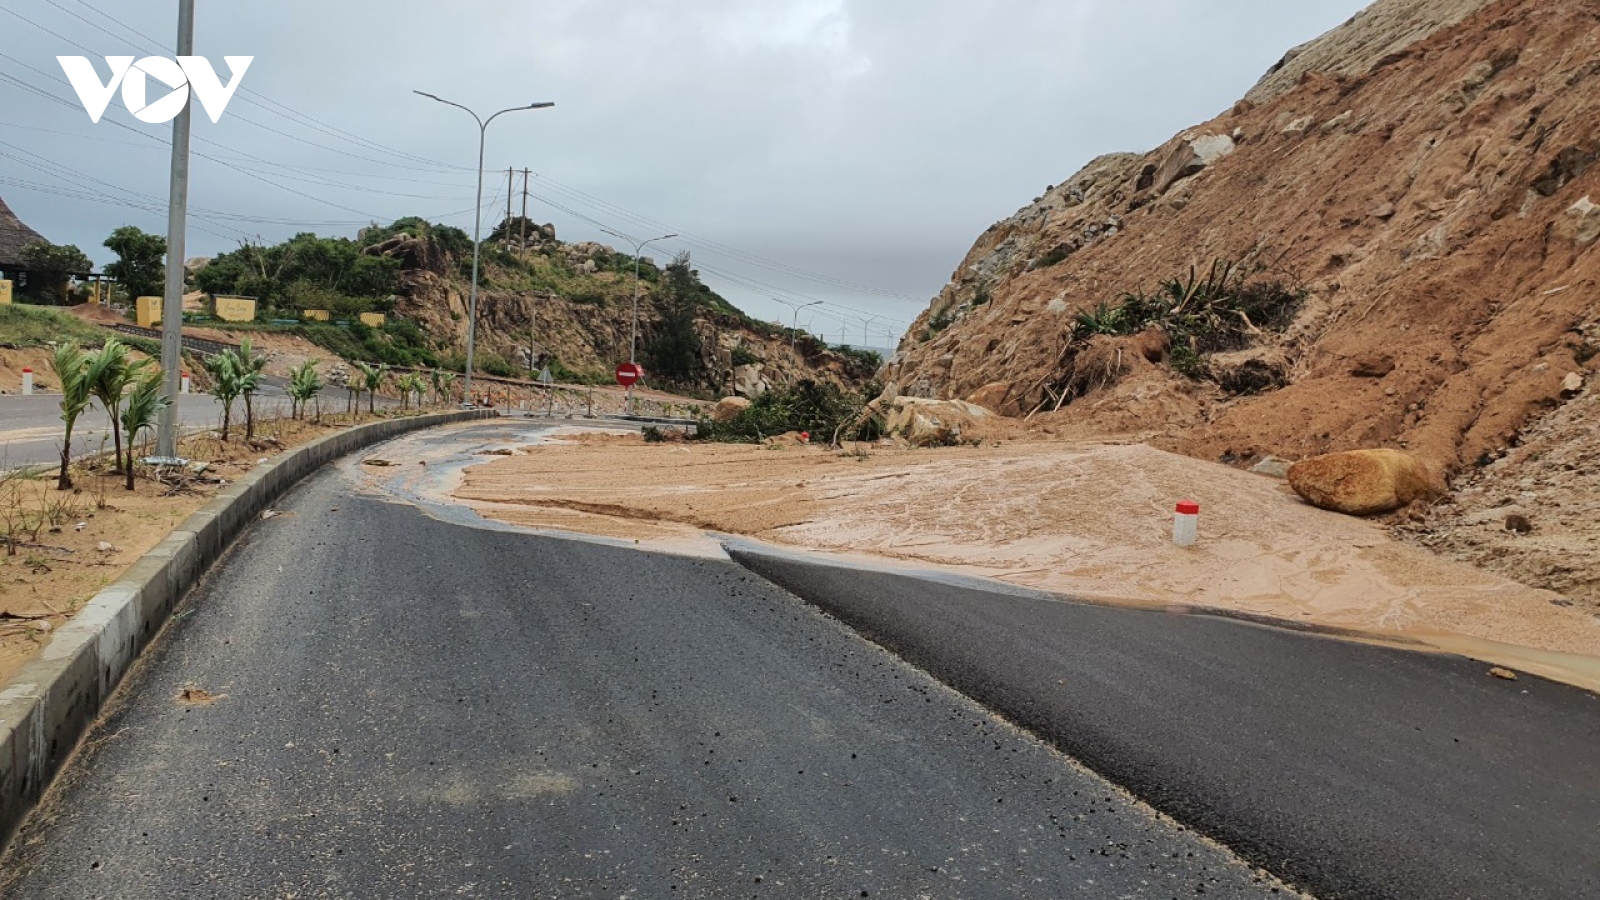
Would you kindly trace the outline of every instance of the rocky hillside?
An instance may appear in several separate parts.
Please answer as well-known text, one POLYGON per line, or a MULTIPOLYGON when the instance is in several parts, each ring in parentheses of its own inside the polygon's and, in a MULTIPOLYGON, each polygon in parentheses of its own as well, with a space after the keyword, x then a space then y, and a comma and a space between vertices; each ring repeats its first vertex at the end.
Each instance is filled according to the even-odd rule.
MULTIPOLYGON (((478 359, 487 370, 506 367, 520 375, 527 368, 530 335, 538 366, 549 366, 557 379, 609 380, 615 365, 629 358, 634 269, 632 257, 600 243, 565 243, 556 239, 554 225, 531 225, 524 233, 519 220, 496 230, 485 253, 483 283, 479 295, 478 359)), ((684 274, 676 301, 668 288, 672 267, 643 260, 639 308, 639 357, 650 385, 711 395, 740 394, 753 398, 771 388, 810 378, 856 389, 872 377, 877 361, 864 355, 830 349, 808 334, 792 339, 782 328, 750 318, 702 285, 691 269, 684 274), (671 326, 675 310, 689 320, 675 331, 671 326), (658 363, 670 350, 675 354, 672 365, 658 363)), ((394 315, 418 323, 439 350, 461 350, 467 338, 468 279, 460 275, 464 262, 421 234, 401 233, 365 247, 364 253, 396 259, 402 267, 394 315)))
POLYGON ((1505 454, 1522 430, 1588 390, 1600 350, 1600 203, 1600 7, 1585 0, 1382 0, 1349 23, 1292 53, 1234 108, 1149 152, 1103 156, 983 234, 906 339, 883 375, 903 395, 967 399, 1060 432, 1133 435, 1194 456, 1247 463, 1269 453, 1294 459, 1327 451, 1380 446, 1410 449, 1445 473, 1460 474, 1505 454))

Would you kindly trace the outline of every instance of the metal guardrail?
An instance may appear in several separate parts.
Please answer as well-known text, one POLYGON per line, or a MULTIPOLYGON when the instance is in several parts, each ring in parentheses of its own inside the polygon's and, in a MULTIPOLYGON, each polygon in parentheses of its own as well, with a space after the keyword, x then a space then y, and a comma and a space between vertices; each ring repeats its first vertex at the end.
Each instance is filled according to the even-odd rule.
MULTIPOLYGON (((186 335, 181 335, 181 343, 183 348, 207 357, 216 356, 228 350, 239 351, 239 345, 186 335)), ((120 324, 111 326, 115 331, 159 341, 163 338, 160 330, 144 328, 135 325, 120 324)))

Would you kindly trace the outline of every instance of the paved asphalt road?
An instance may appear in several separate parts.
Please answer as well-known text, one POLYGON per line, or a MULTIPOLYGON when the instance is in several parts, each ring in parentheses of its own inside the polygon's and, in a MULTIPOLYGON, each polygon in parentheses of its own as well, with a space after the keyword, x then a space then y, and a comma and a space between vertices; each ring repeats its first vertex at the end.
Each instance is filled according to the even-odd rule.
POLYGON ((1600 898, 1600 699, 1585 691, 1525 676, 1514 683, 1490 677, 1485 664, 1336 641, 1214 618, 1116 609, 981 591, 895 575, 835 569, 735 548, 733 556, 966 694, 1003 714, 1168 813, 1219 839, 1250 861, 1323 897, 1428 900, 1600 898))
MULTIPOLYGON (((37 394, 32 396, 8 395, 0 396, 0 467, 59 463, 62 427, 59 394, 37 394)), ((74 430, 74 455, 98 452, 103 437, 109 452, 112 437, 108 417, 96 401, 79 419, 74 430)), ((191 394, 179 400, 180 420, 185 427, 217 427, 221 420, 221 404, 208 394, 191 394)), ((280 384, 268 383, 255 402, 258 415, 278 411, 288 415, 290 400, 280 384)), ((242 422, 243 411, 242 402, 235 401, 234 417, 242 422)))
POLYGON ((1375 648, 1215 619, 1088 606, 734 552, 748 567, 470 527, 351 490, 336 470, 303 485, 216 570, 122 692, 0 866, 0 897, 656 897, 1125 898, 1273 895, 1273 883, 984 709, 994 709, 1155 806, 1322 899, 1594 898, 1600 895, 1600 698, 1530 677, 1503 683, 1470 661, 1375 648), (221 695, 209 706, 178 702, 185 686, 221 695))
POLYGON ((736 565, 448 524, 401 503, 351 494, 339 471, 324 471, 280 504, 292 514, 257 523, 140 665, 0 865, 0 896, 17 900, 100 898, 667 898, 671 897, 1105 898, 1273 897, 1275 886, 1214 845, 1153 813, 1091 773, 736 565), (209 706, 179 702, 186 686, 217 696, 209 706))

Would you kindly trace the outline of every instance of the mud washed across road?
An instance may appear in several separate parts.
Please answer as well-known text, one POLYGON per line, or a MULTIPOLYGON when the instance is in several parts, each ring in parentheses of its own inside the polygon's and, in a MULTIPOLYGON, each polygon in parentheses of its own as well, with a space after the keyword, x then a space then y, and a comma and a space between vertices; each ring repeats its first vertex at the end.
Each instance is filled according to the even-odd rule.
POLYGON ((1275 480, 1137 445, 1019 442, 990 447, 911 451, 868 447, 842 452, 804 445, 779 446, 647 444, 637 435, 578 428, 535 429, 512 421, 471 431, 486 439, 474 454, 441 466, 462 444, 445 434, 413 438, 388 450, 400 468, 365 467, 371 475, 430 498, 436 512, 464 504, 481 516, 524 528, 577 533, 680 552, 720 556, 722 535, 735 535, 873 568, 956 573, 1106 604, 1241 616, 1397 645, 1450 652, 1592 689, 1600 689, 1600 614, 1561 598, 1395 540, 1375 524, 1310 508, 1275 480), (1178 498, 1201 503, 1201 541, 1183 550, 1170 541, 1171 511, 1178 498))

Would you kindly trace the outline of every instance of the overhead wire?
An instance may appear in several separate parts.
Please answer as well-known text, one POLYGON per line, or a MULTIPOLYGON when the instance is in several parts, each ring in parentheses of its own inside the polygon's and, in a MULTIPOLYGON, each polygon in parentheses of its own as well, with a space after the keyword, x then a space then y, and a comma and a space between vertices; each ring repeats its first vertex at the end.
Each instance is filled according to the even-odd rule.
MULTIPOLYGON (((406 164, 382 160, 300 137, 236 113, 233 117, 266 131, 316 148, 394 170, 469 173, 470 167, 445 163, 362 138, 241 85, 246 102, 305 128, 404 160, 406 164), (424 163, 432 168, 420 169, 411 163, 424 163)), ((286 171, 321 171, 350 176, 416 182, 414 178, 292 166, 271 160, 199 136, 195 139, 273 169, 265 170, 197 151, 195 155, 278 189, 341 210, 377 220, 373 214, 297 190, 266 178, 263 170, 275 178, 318 186, 413 199, 447 199, 441 196, 414 194, 341 183, 330 179, 289 175, 286 171)), ((888 299, 921 303, 908 295, 813 272, 680 230, 678 239, 696 249, 776 273, 888 299)), ((532 175, 551 191, 577 203, 637 226, 672 230, 672 226, 562 183, 538 172, 532 175)), ((831 301, 814 304, 836 311, 829 318, 842 324, 879 322, 904 325, 904 321, 831 301)), ((750 290, 815 300, 804 294, 763 282, 752 276, 740 277, 698 260, 696 266, 750 290)), ((77 0, 82 6, 150 43, 146 46, 161 49, 161 42, 85 0, 77 0)), ((95 51, 2 5, 0 10, 89 54, 95 51)), ((44 0, 50 6, 115 39, 127 39, 52 0, 44 0)), ((0 76, 33 94, 73 107, 71 103, 12 76, 0 76)), ((596 227, 609 228, 606 224, 546 198, 544 202, 596 227)), ((169 142, 110 119, 111 123, 162 145, 169 142)), ((1 52, 3 56, 49 78, 47 73, 1 52)), ((440 186, 457 186, 444 182, 431 182, 440 186)))
MULTIPOLYGON (((876 296, 920 304, 920 298, 813 272, 785 263, 759 256, 679 229, 679 236, 686 243, 706 251, 784 274, 876 296)), ((275 112, 267 104, 287 110, 289 114, 277 113, 328 135, 341 137, 362 146, 412 161, 463 171, 472 171, 467 167, 439 162, 357 136, 282 104, 241 85, 240 92, 268 111, 275 112)), ((672 230, 671 226, 594 196, 539 173, 534 173, 534 177, 574 200, 638 224, 672 230)), ((80 4, 149 42, 149 46, 158 47, 160 42, 85 0, 77 0, 80 4)), ((48 4, 86 22, 86 18, 68 10, 55 0, 45 0, 48 4)), ((846 307, 853 315, 869 318, 881 318, 875 314, 846 307)), ((241 116, 247 122, 277 133, 283 132, 241 116)), ((394 165, 358 155, 354 157, 384 165, 394 165)), ((312 145, 351 155, 347 152, 308 141, 312 145)), ((107 35, 118 36, 97 24, 89 22, 107 35)), ((291 135, 285 135, 297 140, 304 140, 291 135)))
MULTIPOLYGON (((469 167, 444 163, 371 141, 305 114, 241 84, 238 92, 245 101, 265 111, 328 136, 338 138, 368 149, 379 151, 415 163, 425 163, 434 169, 417 171, 450 170, 472 171, 469 167)), ((79 0, 80 4, 146 41, 145 49, 158 53, 166 52, 160 41, 116 18, 85 0, 79 0)), ((413 168, 370 158, 306 140, 244 117, 236 116, 248 123, 302 142, 366 161, 397 168, 413 168)), ((84 22, 112 37, 126 40, 125 36, 118 35, 52 0, 44 0, 47 4, 84 22)))

